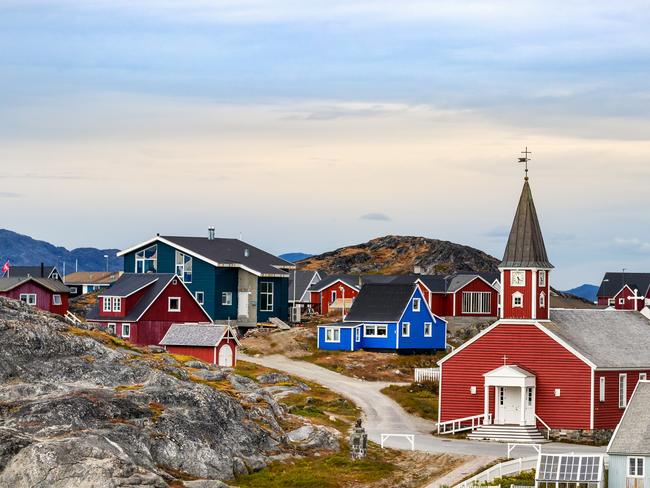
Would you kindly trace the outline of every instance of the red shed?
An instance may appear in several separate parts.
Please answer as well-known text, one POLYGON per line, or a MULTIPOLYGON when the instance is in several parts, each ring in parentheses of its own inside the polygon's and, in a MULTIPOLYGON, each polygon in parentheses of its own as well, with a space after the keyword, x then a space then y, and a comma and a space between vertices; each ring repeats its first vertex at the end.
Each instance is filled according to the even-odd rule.
POLYGON ((61 315, 65 315, 68 310, 69 289, 58 280, 54 279, 28 276, 26 277, 18 277, 0 278, 0 296, 6 297, 22 301, 28 304, 49 312, 61 315))
POLYGON ((237 350, 240 344, 233 330, 224 325, 204 324, 175 324, 170 327, 160 343, 170 353, 193 356, 206 362, 225 367, 232 367, 236 366, 237 350))
POLYGON ((125 273, 108 288, 100 293, 97 303, 87 316, 89 322, 100 323, 109 331, 137 345, 157 345, 172 324, 183 322, 199 323, 203 322, 212 323, 211 318, 181 280, 174 274, 151 273, 145 274, 125 273))

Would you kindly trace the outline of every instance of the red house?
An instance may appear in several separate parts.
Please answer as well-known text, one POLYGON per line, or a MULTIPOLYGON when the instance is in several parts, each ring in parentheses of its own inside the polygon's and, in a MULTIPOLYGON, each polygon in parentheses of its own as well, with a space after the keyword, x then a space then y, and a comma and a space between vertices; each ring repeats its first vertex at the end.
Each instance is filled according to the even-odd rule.
POLYGON ((175 324, 170 327, 160 343, 170 353, 193 356, 206 362, 225 367, 232 367, 236 366, 237 349, 240 344, 235 334, 228 326, 209 324, 175 324))
POLYGON ((58 280, 56 279, 27 276, 25 277, 18 277, 0 278, 0 296, 15 299, 49 312, 61 315, 65 315, 68 311, 69 289, 58 280))
POLYGON ((344 306, 347 311, 351 307, 353 300, 357 297, 363 282, 361 276, 347 275, 333 275, 325 278, 310 288, 311 302, 313 308, 323 315, 328 315, 332 310, 337 309, 340 311, 344 306))
POLYGON ((454 317, 497 317, 499 304, 498 273, 471 273, 467 272, 449 276, 424 276, 417 277, 416 282, 428 303, 433 313, 439 316, 454 317))
POLYGON ((612 307, 618 310, 642 310, 645 305, 650 305, 650 273, 607 272, 604 277, 597 293, 597 301, 598 305, 603 306, 612 307))
POLYGON ((650 371, 650 321, 636 311, 624 312, 588 309, 578 310, 549 310, 549 274, 553 267, 548 259, 527 177, 501 265, 501 314, 499 320, 440 361, 441 374, 440 385, 439 428, 441 432, 464 428, 471 431, 469 438, 484 439, 540 440, 540 429, 558 437, 572 430, 574 435, 589 438, 603 431, 607 435, 616 427, 638 380, 645 378, 650 371))
POLYGON ((137 345, 158 345, 171 325, 183 322, 202 323, 212 323, 211 318, 181 280, 175 274, 147 274, 125 273, 113 284, 99 294, 97 303, 87 316, 87 321, 101 324, 109 331, 137 345))

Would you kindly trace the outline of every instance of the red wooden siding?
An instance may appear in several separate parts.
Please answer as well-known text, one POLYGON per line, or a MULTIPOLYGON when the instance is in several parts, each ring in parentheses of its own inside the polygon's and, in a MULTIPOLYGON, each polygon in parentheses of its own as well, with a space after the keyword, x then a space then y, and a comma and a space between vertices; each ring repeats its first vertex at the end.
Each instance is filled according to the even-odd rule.
MULTIPOLYGON (((627 285, 614 297, 615 301, 615 308, 621 310, 636 310, 640 311, 644 306, 644 302, 635 300, 630 300, 627 298, 634 295, 634 291, 627 285), (624 299, 624 304, 622 305, 619 304, 619 299, 624 299)), ((641 290, 639 293, 643 293, 641 290)))
POLYGON ((432 313, 433 313, 441 317, 448 315, 447 310, 447 297, 445 294, 437 293, 432 293, 430 299, 430 306, 432 313))
MULTIPOLYGON (((501 324, 443 363, 442 370, 440 420, 445 421, 481 414, 484 409, 484 374, 503 365, 503 355, 508 356, 507 363, 517 365, 536 375, 536 413, 553 428, 590 429, 591 368, 535 326, 528 325, 501 324), (470 391, 471 386, 476 386, 478 392, 473 396, 470 391), (559 388, 562 396, 556 398, 554 392, 559 388)), ((491 391, 490 404, 492 411, 494 404, 494 391, 491 391)))
POLYGON ((9 291, 4 292, 0 292, 0 296, 19 300, 21 294, 36 294, 36 308, 61 315, 65 315, 68 310, 68 293, 55 293, 33 281, 28 281, 9 291), (61 305, 53 305, 53 295, 61 295, 61 305))
POLYGON ((419 282, 418 281, 417 285, 425 301, 426 301, 430 308, 432 308, 432 302, 431 300, 432 294, 429 290, 423 283, 419 282))
POLYGON ((455 309, 453 315, 456 316, 462 316, 477 317, 484 316, 493 317, 497 316, 498 302, 498 294, 496 290, 478 277, 455 292, 455 309), (484 314, 464 314, 462 308, 463 292, 491 292, 491 312, 484 314))
POLYGON ((343 297, 339 287, 343 286, 345 291, 346 307, 348 309, 347 300, 350 299, 350 306, 353 300, 358 294, 357 290, 342 282, 338 281, 319 292, 319 297, 317 301, 320 302, 321 312, 322 315, 327 315, 329 312, 329 305, 331 302, 331 295, 332 291, 336 291, 337 300, 343 297))
POLYGON ((631 398, 639 378, 640 373, 645 372, 648 378, 650 378, 650 370, 645 371, 596 371, 594 382, 594 427, 597 429, 614 429, 622 417, 624 409, 618 407, 619 391, 619 374, 623 373, 627 374, 627 402, 631 398), (605 401, 600 403, 600 378, 605 376, 605 401))
POLYGON ((206 362, 214 364, 215 351, 215 347, 182 346, 166 346, 166 350, 171 353, 176 354, 191 356, 197 358, 206 362))
POLYGON ((549 317, 550 300, 549 291, 550 286, 549 281, 550 273, 546 270, 546 285, 543 287, 539 287, 539 270, 538 272, 537 283, 536 308, 536 318, 540 320, 547 320, 549 317), (540 306, 540 297, 544 292, 545 298, 545 306, 543 307, 540 306))
POLYGON ((511 286, 510 281, 510 270, 504 270, 502 287, 503 293, 503 314, 504 318, 523 319, 532 317, 532 270, 525 270, 525 286, 511 286), (512 295, 518 291, 523 294, 523 307, 512 307, 512 295))

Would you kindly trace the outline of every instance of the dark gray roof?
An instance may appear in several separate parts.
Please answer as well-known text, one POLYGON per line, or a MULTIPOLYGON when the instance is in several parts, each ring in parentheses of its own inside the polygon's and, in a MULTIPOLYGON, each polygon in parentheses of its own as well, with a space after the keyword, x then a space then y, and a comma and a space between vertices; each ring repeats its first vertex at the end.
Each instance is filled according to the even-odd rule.
POLYGON ((52 279, 27 276, 25 277, 16 277, 0 278, 0 291, 9 291, 27 282, 32 281, 55 293, 68 293, 70 292, 69 288, 59 281, 52 279))
POLYGON ((217 345, 228 329, 226 325, 216 325, 208 324, 204 325, 174 324, 169 329, 159 344, 165 345, 212 347, 217 345))
POLYGON ((598 297, 613 297, 627 284, 633 292, 637 288, 640 295, 645 295, 650 285, 650 273, 607 272, 604 276, 598 291, 597 294, 598 297))
MULTIPOLYGON (((36 277, 41 277, 41 265, 37 266, 11 266, 8 273, 8 277, 25 277, 29 276, 36 277)), ((48 278, 55 269, 55 266, 49 265, 44 265, 43 277, 48 278)))
POLYGON ((549 268, 553 267, 548 258, 529 183, 526 178, 509 237, 503 259, 499 267, 526 267, 549 268))
POLYGON ((356 322, 377 321, 388 321, 393 322, 399 320, 415 288, 415 284, 368 284, 363 287, 354 301, 350 310, 346 317, 346 321, 356 322))
POLYGON ((650 321, 644 317, 641 313, 633 311, 620 311, 596 309, 550 309, 550 323, 542 322, 543 326, 563 340, 593 363, 599 368, 650 368, 650 321))
POLYGON ((333 323, 319 324, 318 327, 355 327, 360 325, 364 323, 363 322, 359 322, 347 321, 347 320, 344 322, 337 322, 333 323))
POLYGON ((227 238, 218 238, 210 239, 203 237, 161 236, 162 238, 202 256, 214 262, 225 265, 242 265, 264 275, 288 277, 287 271, 279 268, 292 269, 295 265, 258 248, 237 239, 227 238), (248 256, 245 255, 248 249, 248 256))
POLYGON ((607 452, 610 454, 639 455, 650 456, 650 410, 648 407, 650 404, 650 381, 640 381, 637 385, 636 389, 619 424, 618 428, 613 437, 607 452))
POLYGON ((102 290, 99 294, 99 296, 105 296, 126 297, 141 289, 146 286, 151 284, 161 279, 168 281, 174 276, 173 274, 153 273, 124 273, 121 277, 116 280, 111 286, 102 290))
POLYGON ((327 276, 310 288, 311 291, 321 290, 340 280, 352 287, 359 288, 367 284, 384 283, 390 283, 394 282, 402 276, 398 275, 382 275, 378 274, 364 275, 340 274, 327 276))
POLYGON ((302 297, 308 288, 317 271, 307 270, 294 270, 289 272, 289 288, 288 286, 289 294, 289 301, 293 301, 294 295, 294 276, 295 278, 295 297, 296 301, 300 301, 302 297))
POLYGON ((472 281, 478 278, 481 278, 491 285, 492 285, 494 279, 491 280, 487 273, 485 277, 477 273, 472 274, 459 274, 452 276, 448 283, 447 292, 452 293, 460 289, 472 281))
POLYGON ((452 292, 457 290, 477 277, 481 277, 491 285, 496 280, 500 280, 500 273, 496 272, 475 272, 467 271, 448 276, 440 275, 422 275, 416 274, 402 275, 397 277, 390 282, 395 283, 414 283, 419 279, 430 290, 437 293, 452 292))

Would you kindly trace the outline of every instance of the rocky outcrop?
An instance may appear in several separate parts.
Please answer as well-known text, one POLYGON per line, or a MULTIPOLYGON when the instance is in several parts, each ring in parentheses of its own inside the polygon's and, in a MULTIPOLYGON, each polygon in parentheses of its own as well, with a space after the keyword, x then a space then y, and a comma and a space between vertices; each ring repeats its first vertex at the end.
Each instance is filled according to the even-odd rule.
POLYGON ((168 354, 132 348, 98 331, 72 328, 59 318, 36 310, 18 302, 0 298, 0 486, 23 487, 106 487, 129 486, 164 487, 175 481, 175 486, 182 486, 179 480, 194 481, 185 486, 220 486, 196 480, 231 480, 237 475, 262 468, 272 460, 307 449, 331 449, 339 446, 333 433, 321 427, 308 426, 315 431, 297 444, 289 440, 282 427, 287 408, 277 402, 272 393, 253 380, 203 364, 184 365, 168 354))

